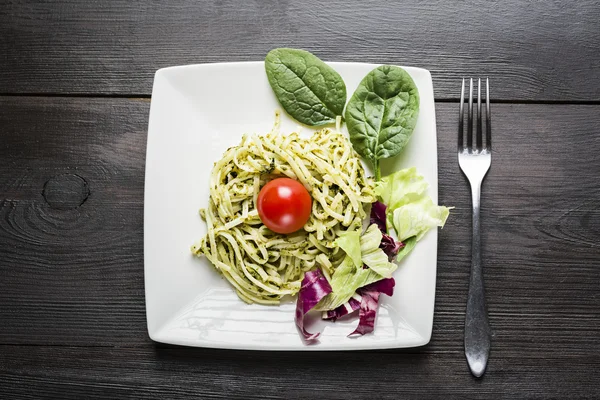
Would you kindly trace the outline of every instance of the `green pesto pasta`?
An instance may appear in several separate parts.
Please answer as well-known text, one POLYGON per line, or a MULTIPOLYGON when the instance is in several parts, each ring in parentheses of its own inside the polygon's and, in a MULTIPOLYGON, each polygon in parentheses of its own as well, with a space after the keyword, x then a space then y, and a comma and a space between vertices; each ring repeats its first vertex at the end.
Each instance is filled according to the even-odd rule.
POLYGON ((191 248, 197 256, 205 256, 232 285, 241 299, 248 303, 278 304, 283 296, 296 294, 299 290, 304 273, 316 267, 329 279, 346 254, 333 243, 342 231, 358 229, 366 216, 365 206, 374 201, 372 178, 367 178, 359 158, 347 138, 336 129, 323 128, 305 139, 296 132, 286 135, 279 134, 279 121, 277 117, 274 129, 264 136, 244 135, 239 145, 229 148, 214 166, 210 178, 210 196, 207 208, 199 211, 207 226, 207 235, 191 248), (287 235, 271 232, 260 220, 256 206, 258 194, 263 185, 276 177, 288 177, 301 182, 312 196, 312 212, 308 221, 300 231, 287 235))

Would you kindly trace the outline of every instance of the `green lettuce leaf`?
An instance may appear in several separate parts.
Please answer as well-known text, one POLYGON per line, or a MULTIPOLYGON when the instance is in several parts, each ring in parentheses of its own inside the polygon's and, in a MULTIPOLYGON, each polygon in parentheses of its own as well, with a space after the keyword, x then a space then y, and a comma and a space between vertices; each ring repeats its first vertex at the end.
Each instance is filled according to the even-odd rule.
POLYGON ((372 224, 361 236, 358 231, 346 233, 335 241, 347 254, 341 265, 335 271, 331 279, 332 292, 320 301, 316 308, 318 310, 330 310, 338 307, 349 300, 353 296, 357 289, 385 278, 391 277, 392 273, 397 269, 397 265, 388 261, 388 257, 379 246, 381 242, 382 234, 376 224, 372 224), (359 255, 358 259, 362 262, 356 263, 357 248, 359 255), (363 263, 369 267, 363 269, 363 263))
POLYGON ((411 252, 414 248, 417 242, 416 237, 412 237, 403 241, 404 246, 397 254, 395 262, 397 263, 411 252))
POLYGON ((417 174, 416 168, 412 167, 407 169, 400 170, 390 175, 384 177, 376 183, 375 190, 375 194, 380 197, 383 203, 387 205, 388 210, 393 210, 403 205, 422 198, 429 186, 425 179, 420 175, 417 174))
POLYGON ((393 210, 393 225, 400 241, 403 241, 414 236, 418 242, 430 229, 438 226, 443 227, 449 214, 449 208, 435 205, 430 197, 423 197, 417 201, 411 202, 393 210))
POLYGON ((333 275, 330 283, 332 288, 332 292, 322 299, 314 309, 322 311, 335 309, 348 301, 355 293, 358 288, 362 287, 385 278, 370 268, 363 269, 362 266, 356 267, 350 257, 346 256, 342 263, 338 267, 333 275))
POLYGON ((353 262, 356 267, 362 266, 361 256, 361 252, 360 231, 346 231, 341 234, 335 241, 334 243, 342 249, 353 262))
MULTIPOLYGON (((395 231, 399 241, 406 243, 399 256, 410 251, 407 239, 414 237, 418 241, 432 228, 439 226, 443 228, 451 208, 436 205, 426 193, 429 186, 424 177, 418 174, 415 167, 401 170, 385 177, 380 181, 376 183, 375 193, 387 207, 387 222, 388 228, 392 227, 395 231)), ((414 242, 409 244, 414 247, 414 242)))
POLYGON ((388 257, 383 250, 379 247, 382 239, 382 233, 376 224, 371 224, 360 238, 361 261, 377 273, 386 278, 391 277, 392 273, 396 269, 396 265, 388 261, 388 257))

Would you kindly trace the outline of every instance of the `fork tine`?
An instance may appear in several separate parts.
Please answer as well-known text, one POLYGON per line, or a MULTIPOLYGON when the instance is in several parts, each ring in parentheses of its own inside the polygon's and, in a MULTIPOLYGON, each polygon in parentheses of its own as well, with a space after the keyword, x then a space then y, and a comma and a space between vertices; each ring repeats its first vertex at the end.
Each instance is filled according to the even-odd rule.
POLYGON ((459 110, 459 117, 458 140, 458 150, 461 151, 463 150, 464 122, 464 94, 465 84, 465 80, 463 77, 462 81, 460 101, 459 110))
POLYGON ((491 132, 491 113, 490 109, 489 86, 489 78, 486 78, 486 150, 491 152, 492 145, 491 132))
POLYGON ((482 119, 481 96, 481 80, 479 77, 477 87, 477 121, 476 138, 476 142, 477 150, 480 151, 482 150, 482 119))
POLYGON ((473 139, 473 79, 470 77, 469 96, 468 110, 467 141, 467 147, 470 153, 472 149, 473 139))

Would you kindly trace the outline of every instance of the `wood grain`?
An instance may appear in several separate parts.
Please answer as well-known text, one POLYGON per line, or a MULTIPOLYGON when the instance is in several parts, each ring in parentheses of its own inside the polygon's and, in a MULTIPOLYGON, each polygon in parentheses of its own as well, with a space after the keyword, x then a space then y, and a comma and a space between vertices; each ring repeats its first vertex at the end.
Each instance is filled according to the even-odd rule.
POLYGON ((0 348, 3 357, 0 363, 0 387, 15 400, 35 398, 69 399, 94 398, 159 398, 180 399, 186 398, 217 399, 321 399, 358 400, 367 398, 388 399, 488 399, 492 398, 565 399, 589 399, 597 394, 597 380, 598 356, 590 354, 578 357, 549 354, 543 357, 508 356, 499 350, 492 353, 496 358, 482 380, 474 380, 466 369, 462 353, 414 354, 398 351, 305 353, 226 351, 219 350, 145 346, 141 348, 89 348, 8 346, 0 348))
POLYGON ((2 140, 0 147, 0 268, 0 319, 3 327, 0 342, 37 343, 36 336, 41 333, 48 343, 77 344, 111 343, 106 333, 115 334, 115 339, 127 337, 127 341, 146 339, 143 295, 143 193, 145 146, 149 102, 123 99, 111 100, 85 99, 5 98, 0 101, 0 129, 2 140), (51 184, 74 174, 87 183, 90 194, 81 205, 64 209, 56 204, 70 204, 73 194, 54 191, 54 196, 63 196, 49 203, 43 194, 51 184), (115 323, 122 325, 116 331, 109 327, 115 323))
POLYGON ((150 95, 153 75, 158 68, 181 64, 261 60, 270 49, 277 47, 295 47, 309 50, 326 60, 385 63, 419 66, 432 71, 437 99, 458 99, 457 78, 463 76, 489 76, 493 83, 493 96, 497 100, 562 101, 600 101, 600 7, 595 0, 578 1, 576 5, 560 1, 530 2, 515 0, 500 2, 473 0, 462 2, 439 0, 426 2, 373 0, 357 2, 336 1, 206 1, 186 0, 171 4, 159 1, 121 0, 106 2, 67 0, 36 2, 25 0, 11 0, 0 6, 0 94, 44 93, 126 95, 133 94, 150 95))
POLYGON ((321 398, 357 399, 372 396, 375 381, 386 388, 377 391, 381 398, 514 398, 591 398, 600 390, 597 370, 600 364, 600 278, 598 260, 600 237, 600 188, 596 177, 600 164, 597 128, 600 124, 600 105, 493 105, 494 155, 492 168, 484 184, 482 209, 483 239, 488 305, 494 333, 489 371, 481 382, 470 378, 462 351, 462 334, 469 268, 470 202, 467 183, 458 169, 455 152, 457 104, 437 103, 440 203, 456 206, 446 227, 440 231, 436 308, 432 342, 424 348, 399 351, 309 354, 277 352, 263 353, 181 348, 152 344, 146 335, 143 278, 143 195, 145 143, 149 102, 135 99, 86 98, 0 97, 0 337, 0 398, 96 398, 183 397, 197 395, 203 398, 304 398, 318 393, 321 398), (78 188, 74 174, 88 184, 89 197, 77 206, 78 188), (49 183, 58 181, 65 190, 54 191, 55 201, 49 203, 43 194, 49 183))

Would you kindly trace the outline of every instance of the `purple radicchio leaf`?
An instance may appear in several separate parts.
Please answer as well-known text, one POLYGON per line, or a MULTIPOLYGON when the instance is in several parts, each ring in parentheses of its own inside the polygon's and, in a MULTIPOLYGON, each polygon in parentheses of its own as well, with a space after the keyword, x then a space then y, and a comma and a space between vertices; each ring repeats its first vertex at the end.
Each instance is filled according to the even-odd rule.
POLYGON ((387 206, 381 202, 377 201, 372 204, 370 216, 370 224, 376 224, 383 234, 387 234, 386 219, 386 212, 387 206))
POLYGON ((323 318, 321 319, 334 321, 359 309, 360 308, 361 300, 360 295, 352 297, 345 303, 333 310, 330 310, 323 312, 323 318))
POLYGON ((362 335, 373 332, 378 308, 378 303, 380 294, 383 293, 389 296, 393 296, 393 291, 395 284, 394 278, 387 278, 359 289, 358 292, 362 297, 359 314, 359 323, 355 331, 354 331, 347 336, 358 335, 362 335))
POLYGON ((301 332, 304 338, 309 341, 317 338, 320 332, 310 334, 304 327, 304 317, 322 298, 332 292, 332 288, 327 280, 323 275, 320 270, 317 270, 306 272, 302 281, 301 288, 299 292, 296 306, 295 319, 296 325, 301 332))
POLYGON ((382 240, 379 247, 381 248, 388 257, 388 259, 390 262, 396 257, 398 253, 405 245, 405 244, 401 242, 395 241, 393 237, 385 233, 382 233, 382 240))
POLYGON ((375 291, 386 294, 391 297, 393 295, 395 284, 394 278, 386 278, 370 284, 359 289, 360 292, 369 291, 375 291))
POLYGON ((382 240, 379 247, 385 252, 390 262, 395 258, 401 248, 405 246, 403 243, 396 241, 387 233, 386 220, 386 212, 387 206, 383 203, 378 201, 372 204, 370 216, 370 224, 376 224, 382 233, 382 240))

